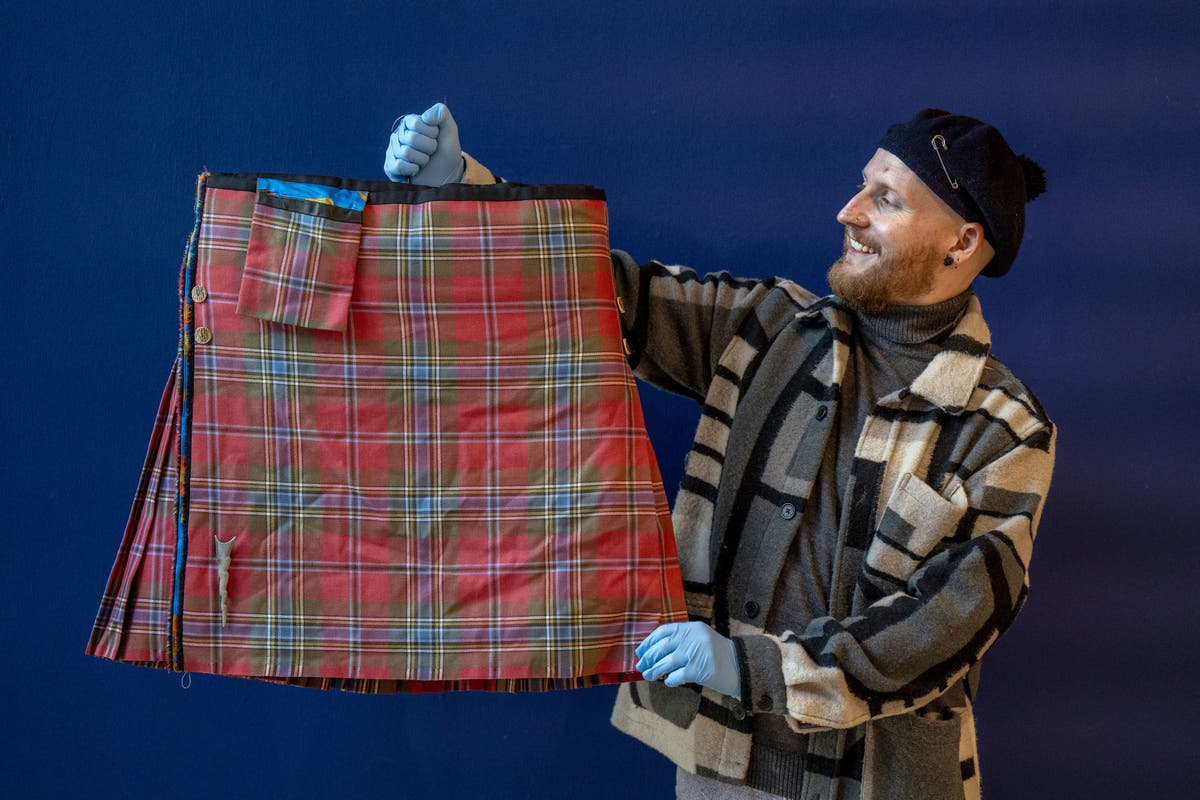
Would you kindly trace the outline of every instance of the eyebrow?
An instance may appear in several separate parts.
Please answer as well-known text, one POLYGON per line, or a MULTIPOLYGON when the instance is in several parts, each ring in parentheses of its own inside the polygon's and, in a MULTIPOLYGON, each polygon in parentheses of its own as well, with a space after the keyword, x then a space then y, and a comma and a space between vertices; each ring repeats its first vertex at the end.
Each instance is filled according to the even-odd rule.
MULTIPOLYGON (((900 201, 907 204, 908 200, 906 196, 893 184, 879 178, 876 178, 874 182, 885 190, 892 192, 900 201)), ((864 185, 870 182, 864 170, 862 177, 864 185)))
MULTIPOLYGON (((898 191, 895 186, 881 179, 876 178, 875 183, 893 191, 898 191)), ((870 182, 864 170, 862 173, 862 177, 864 184, 870 182)))

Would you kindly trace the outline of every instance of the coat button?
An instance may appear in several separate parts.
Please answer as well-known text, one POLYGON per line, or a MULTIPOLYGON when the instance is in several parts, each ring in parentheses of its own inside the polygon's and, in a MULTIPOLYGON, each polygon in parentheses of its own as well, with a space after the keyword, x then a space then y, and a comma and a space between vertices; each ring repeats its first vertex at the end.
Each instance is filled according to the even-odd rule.
POLYGON ((207 292, 204 286, 196 285, 192 287, 190 294, 194 302, 204 302, 207 298, 207 292))
POLYGON ((731 713, 736 719, 741 720, 745 718, 746 712, 740 703, 734 702, 731 708, 731 713))
POLYGON ((770 708, 772 704, 771 697, 766 694, 762 694, 758 700, 758 708, 762 710, 766 710, 770 708))
POLYGON ((823 420, 827 417, 828 411, 826 406, 822 405, 817 409, 816 414, 816 418, 819 420, 823 420))
POLYGON ((758 603, 754 600, 750 600, 745 603, 744 608, 747 615, 752 618, 757 617, 761 609, 758 603))
POLYGON ((783 505, 780 510, 780 513, 783 518, 789 520, 796 516, 796 508, 792 503, 788 502, 783 505))
POLYGON ((195 331, 195 341, 200 344, 206 344, 210 342, 212 338, 212 333, 210 329, 206 327, 198 327, 195 331))

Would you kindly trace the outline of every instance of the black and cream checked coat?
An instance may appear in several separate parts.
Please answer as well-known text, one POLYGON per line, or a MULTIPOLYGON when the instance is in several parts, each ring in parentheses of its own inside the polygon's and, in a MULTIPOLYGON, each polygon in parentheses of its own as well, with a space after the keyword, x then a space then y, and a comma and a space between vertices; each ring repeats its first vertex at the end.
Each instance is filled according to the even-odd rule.
POLYGON ((688 268, 637 262, 614 250, 614 272, 630 362, 639 377, 664 389, 694 398, 703 407, 672 515, 691 616, 734 638, 744 678, 740 702, 707 689, 642 682, 622 685, 612 715, 613 725, 653 747, 687 770, 735 784, 744 782, 749 759, 752 713, 783 713, 793 731, 812 733, 805 765, 804 796, 828 798, 973 798, 981 793, 972 708, 980 658, 1011 622, 1026 598, 1031 551, 1053 467, 1055 428, 1029 390, 989 353, 990 335, 975 296, 939 352, 912 384, 880 399, 861 430, 844 498, 828 617, 785 621, 787 628, 764 630, 783 562, 801 519, 834 424, 855 321, 834 297, 820 298, 785 279, 740 280, 724 272, 701 277, 688 268), (747 658, 779 658, 786 688, 781 695, 755 683, 747 658), (745 525, 750 518, 774 520, 766 525, 745 525))

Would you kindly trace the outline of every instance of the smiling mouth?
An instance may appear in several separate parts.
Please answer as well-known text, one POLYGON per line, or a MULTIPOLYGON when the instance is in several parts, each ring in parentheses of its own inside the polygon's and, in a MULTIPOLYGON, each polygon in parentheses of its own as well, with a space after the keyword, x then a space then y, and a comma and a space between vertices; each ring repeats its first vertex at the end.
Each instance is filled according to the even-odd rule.
POLYGON ((877 250, 866 245, 860 242, 847 233, 847 239, 850 247, 857 252, 868 254, 878 254, 877 250))

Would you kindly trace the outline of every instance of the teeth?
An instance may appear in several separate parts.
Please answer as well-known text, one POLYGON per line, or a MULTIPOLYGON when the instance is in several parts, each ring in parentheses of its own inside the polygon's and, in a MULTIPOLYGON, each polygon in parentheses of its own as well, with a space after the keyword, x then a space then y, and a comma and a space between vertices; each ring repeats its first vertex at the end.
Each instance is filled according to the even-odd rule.
POLYGON ((869 254, 876 254, 877 251, 859 242, 852 237, 847 237, 852 248, 857 251, 869 254))

